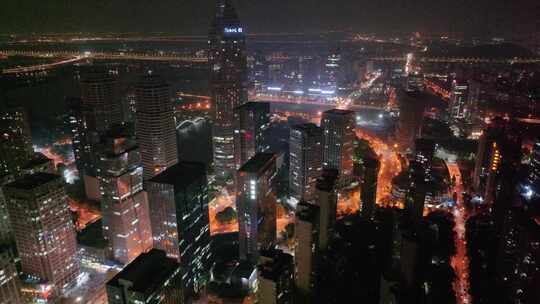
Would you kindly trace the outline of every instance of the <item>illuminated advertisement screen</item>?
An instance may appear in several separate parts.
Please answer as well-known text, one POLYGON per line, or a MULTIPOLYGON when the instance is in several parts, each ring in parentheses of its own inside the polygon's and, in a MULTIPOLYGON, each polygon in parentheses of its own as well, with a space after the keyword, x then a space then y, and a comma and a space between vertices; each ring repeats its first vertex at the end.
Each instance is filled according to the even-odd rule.
POLYGON ((244 33, 244 29, 241 27, 225 27, 224 30, 224 35, 228 36, 232 36, 239 35, 244 33))

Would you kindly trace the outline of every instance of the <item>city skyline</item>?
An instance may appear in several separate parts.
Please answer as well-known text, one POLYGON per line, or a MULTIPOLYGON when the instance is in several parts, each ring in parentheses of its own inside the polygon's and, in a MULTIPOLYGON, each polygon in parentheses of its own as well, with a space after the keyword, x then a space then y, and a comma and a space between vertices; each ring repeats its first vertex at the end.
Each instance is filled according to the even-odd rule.
POLYGON ((433 304, 540 304, 540 61, 540 5, 531 1, 413 1, 401 0, 271 1, 225 0, 207 1, 137 0, 55 1, 7 0, 0 16, 0 29, 17 28, 17 34, 0 36, 0 303, 4 304, 140 304, 433 304))

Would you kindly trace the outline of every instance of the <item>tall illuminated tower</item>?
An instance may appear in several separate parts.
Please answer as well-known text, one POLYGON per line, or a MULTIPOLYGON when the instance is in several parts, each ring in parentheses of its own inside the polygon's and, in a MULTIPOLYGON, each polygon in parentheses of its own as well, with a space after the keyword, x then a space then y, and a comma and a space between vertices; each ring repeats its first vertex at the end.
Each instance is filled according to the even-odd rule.
POLYGON ((322 129, 311 123, 297 125, 291 128, 289 140, 290 150, 289 188, 292 196, 299 201, 313 199, 315 192, 315 186, 317 178, 322 174, 322 142, 323 136, 322 129))
POLYGON ((62 294, 63 290, 75 283, 79 273, 79 263, 77 259, 77 249, 75 231, 71 218, 62 176, 46 173, 36 173, 31 175, 27 175, 8 184, 4 188, 10 221, 12 226, 21 263, 22 272, 47 282, 52 289, 53 296, 62 294))
POLYGON ((270 107, 269 103, 261 102, 248 102, 236 108, 234 112, 234 147, 236 167, 238 169, 258 152, 267 152, 269 148, 266 138, 266 131, 270 124, 270 107))
POLYGON ((173 104, 170 95, 170 87, 162 78, 149 72, 141 78, 135 87, 136 110, 136 135, 141 154, 142 163, 144 171, 144 180, 149 179, 163 171, 177 162, 177 151, 176 132, 173 108, 173 104))
POLYGON ((210 69, 210 82, 214 113, 214 125, 212 138, 214 153, 214 168, 218 179, 223 180, 233 175, 235 169, 233 111, 238 106, 247 102, 247 63, 245 51, 245 31, 230 0, 218 0, 213 24, 209 36, 209 49, 208 54, 210 69))
POLYGON ((148 181, 148 190, 150 198, 151 219, 154 242, 154 248, 160 249, 166 252, 168 257, 178 260, 181 264, 182 284, 186 298, 194 292, 198 292, 206 285, 209 271, 212 262, 211 241, 208 212, 209 196, 209 190, 205 165, 201 163, 181 161, 148 181))
POLYGON ((274 244, 276 237, 276 198, 274 188, 274 180, 277 172, 276 163, 277 155, 270 153, 257 153, 237 171, 236 183, 237 191, 236 203, 238 209, 240 258, 255 262, 258 260, 259 250, 269 248, 274 244))
POLYGON ((86 195, 89 200, 100 200, 99 184, 96 171, 96 150, 99 143, 100 136, 110 127, 121 123, 122 119, 118 85, 117 79, 106 70, 92 70, 82 75, 80 83, 80 88, 81 98, 67 100, 67 102, 73 139, 73 147, 77 165, 84 182, 86 195))
POLYGON ((355 135, 355 115, 353 111, 336 109, 332 109, 324 112, 322 116, 321 127, 323 130, 323 167, 328 168, 337 169, 340 175, 340 179, 346 179, 352 175, 353 163, 352 157, 353 155, 355 135))
POLYGON ((29 160, 33 153, 30 130, 28 123, 28 118, 23 108, 11 108, 0 113, 0 175, 9 174, 17 174, 22 170, 22 166, 29 160))
POLYGON ((109 131, 102 141, 102 146, 99 152, 99 159, 97 163, 99 183, 100 185, 104 235, 109 241, 113 259, 121 263, 126 264, 130 262, 140 254, 152 248, 152 239, 147 196, 143 189, 143 170, 141 163, 139 150, 133 138, 124 130, 117 128, 113 131, 109 131))

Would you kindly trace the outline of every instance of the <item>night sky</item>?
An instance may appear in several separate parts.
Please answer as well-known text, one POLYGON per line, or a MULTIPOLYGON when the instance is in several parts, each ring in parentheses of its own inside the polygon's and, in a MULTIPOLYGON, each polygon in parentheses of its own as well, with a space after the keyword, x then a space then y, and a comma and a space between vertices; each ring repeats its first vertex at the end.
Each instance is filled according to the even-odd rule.
MULTIPOLYGON (((236 4, 240 15, 251 33, 292 31, 312 31, 334 29, 350 29, 367 32, 439 31, 464 32, 470 35, 484 34, 495 35, 502 35, 530 28, 540 19, 540 1, 536 0, 333 0, 236 0, 236 4)), ((206 0, 1 0, 0 17, 0 33, 61 32, 162 32, 180 34, 206 34, 213 10, 214 1, 206 0)))

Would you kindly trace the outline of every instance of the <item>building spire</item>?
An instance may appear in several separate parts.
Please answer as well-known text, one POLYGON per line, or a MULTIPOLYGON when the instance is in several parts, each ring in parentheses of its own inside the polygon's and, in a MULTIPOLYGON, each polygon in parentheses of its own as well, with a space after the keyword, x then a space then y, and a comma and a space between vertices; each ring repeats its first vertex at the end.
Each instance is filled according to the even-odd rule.
POLYGON ((236 10, 231 0, 217 0, 216 5, 215 23, 223 25, 236 25, 240 23, 236 10))

